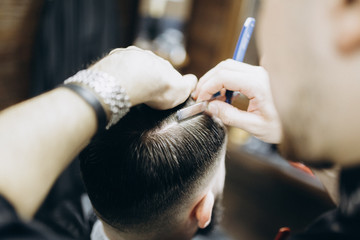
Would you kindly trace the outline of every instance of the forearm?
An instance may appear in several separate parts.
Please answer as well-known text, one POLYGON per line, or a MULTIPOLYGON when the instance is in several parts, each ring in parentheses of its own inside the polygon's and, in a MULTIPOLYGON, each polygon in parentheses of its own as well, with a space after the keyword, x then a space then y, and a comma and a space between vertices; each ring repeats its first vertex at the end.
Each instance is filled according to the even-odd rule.
POLYGON ((12 203, 20 215, 25 218, 31 218, 43 201, 54 182, 63 170, 90 140, 96 131, 97 125, 95 113, 89 105, 75 93, 70 90, 62 88, 59 88, 35 98, 14 106, 0 113, 0 146, 2 146, 0 153, 0 193, 12 203))
MULTIPOLYGON (((85 147, 98 128, 97 123, 97 117, 102 120, 102 113, 96 109, 97 104, 83 95, 78 91, 65 88, 59 88, 0 112, 0 194, 9 200, 22 218, 31 218, 42 202, 56 179, 73 158, 85 147)), ((174 69, 169 63, 149 52, 131 47, 126 49, 118 49, 92 66, 91 70, 103 72, 101 74, 88 72, 84 75, 73 76, 72 83, 79 84, 86 90, 93 93, 101 105, 111 125, 116 123, 128 109, 129 105, 145 103, 152 107, 163 109, 169 109, 185 101, 193 90, 197 81, 195 76, 183 76, 174 69)))

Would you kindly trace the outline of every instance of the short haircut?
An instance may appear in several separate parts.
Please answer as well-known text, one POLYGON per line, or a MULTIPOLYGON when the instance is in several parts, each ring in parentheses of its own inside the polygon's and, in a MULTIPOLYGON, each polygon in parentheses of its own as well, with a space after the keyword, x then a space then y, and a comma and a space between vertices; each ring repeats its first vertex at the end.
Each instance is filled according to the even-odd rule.
POLYGON ((98 216, 109 225, 123 232, 140 231, 146 232, 169 223, 172 214, 176 214, 174 210, 201 186, 205 184, 203 180, 216 169, 219 157, 224 145, 226 137, 226 129, 220 122, 209 116, 203 114, 178 123, 175 117, 175 112, 186 104, 183 104, 176 108, 164 111, 155 110, 143 105, 133 107, 130 112, 108 131, 95 137, 90 144, 80 155, 80 163, 82 175, 89 197, 98 216))

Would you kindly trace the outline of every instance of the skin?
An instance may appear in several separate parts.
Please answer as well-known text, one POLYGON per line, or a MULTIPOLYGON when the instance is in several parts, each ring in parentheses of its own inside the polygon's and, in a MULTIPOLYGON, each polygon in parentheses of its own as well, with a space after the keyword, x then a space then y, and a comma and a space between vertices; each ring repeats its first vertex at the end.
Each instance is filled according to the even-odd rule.
POLYGON ((261 53, 265 56, 263 64, 268 71, 271 79, 270 83, 276 107, 283 125, 284 133, 283 150, 290 158, 304 161, 313 164, 319 165, 329 162, 347 166, 359 164, 360 150, 357 146, 360 142, 360 128, 358 122, 360 115, 360 110, 354 107, 354 103, 360 100, 359 90, 360 86, 359 78, 360 74, 360 30, 360 1, 328 0, 320 0, 316 1, 306 0, 269 0, 263 2, 259 27, 260 45, 261 53))
MULTIPOLYGON (((0 153, 0 193, 13 205, 19 216, 25 219, 31 219, 59 175, 77 154, 87 145, 97 129, 97 122, 94 110, 80 97, 69 89, 57 88, 49 92, 6 109, 0 113, 0 143, 2 147, 0 153)), ((125 49, 119 49, 107 56, 91 67, 93 69, 103 71, 114 76, 125 89, 130 99, 132 106, 142 103, 146 103, 153 107, 161 109, 171 108, 185 101, 193 90, 197 81, 193 75, 181 76, 168 62, 151 53, 134 47, 125 49)), ((107 115, 111 115, 106 107, 107 115)))
POLYGON ((222 101, 215 100, 210 102, 208 106, 208 111, 212 114, 218 116, 225 124, 243 129, 251 133, 255 136, 264 141, 272 143, 276 143, 280 142, 282 135, 281 124, 273 103, 268 74, 264 68, 250 65, 229 59, 222 62, 203 76, 200 80, 195 91, 192 95, 198 102, 210 99, 213 94, 223 89, 227 89, 235 91, 239 91, 249 98, 249 106, 247 111, 242 111, 222 101))
MULTIPOLYGON (((245 69, 233 68, 231 61, 224 62, 209 74, 203 77, 194 95, 199 100, 208 100, 212 94, 224 88, 243 91, 249 95, 251 108, 246 112, 241 112, 224 103, 214 102, 209 106, 209 111, 219 116, 224 122, 241 127, 263 139, 277 143, 282 139, 285 153, 293 158, 315 164, 336 163, 344 167, 358 165, 360 157, 360 127, 358 123, 360 111, 356 103, 360 102, 360 0, 267 0, 263 2, 258 30, 260 50, 264 57, 263 66, 269 72, 272 95, 268 90, 265 74, 259 74, 264 68, 258 68, 251 74, 245 69), (248 83, 257 78, 256 84, 248 83), (278 119, 277 111, 282 124, 282 129, 278 119), (264 135, 259 134, 262 130, 266 130, 264 135), (273 109, 273 99, 277 110, 273 109), (248 121, 246 125, 239 122, 248 121), (241 78, 240 84, 235 82, 241 78), (250 116, 254 116, 253 124, 250 116)), ((90 139, 96 129, 96 119, 92 109, 73 93, 58 89, 6 110, 0 114, 0 146, 7 146, 0 152, 0 193, 10 201, 22 217, 31 218, 57 177, 74 156, 90 139), (53 149, 52 156, 60 156, 49 160, 49 154, 53 149)), ((170 66, 155 68, 157 73, 164 69, 164 74, 160 76, 148 69, 155 65, 145 65, 147 76, 139 74, 138 67, 143 65, 134 60, 140 60, 139 56, 132 58, 108 58, 100 69, 113 74, 124 83, 133 104, 144 103, 163 109, 187 99, 178 95, 171 97, 175 86, 183 90, 180 95, 185 96, 194 85, 194 80, 187 89, 172 83, 158 86, 164 94, 160 97, 150 97, 154 92, 151 84, 145 84, 143 89, 140 81, 129 81, 149 78, 149 72, 156 75, 150 75, 151 79, 166 83, 167 75, 182 77, 168 72, 170 66), (131 70, 123 68, 126 64, 131 70), (112 65, 110 69, 104 65, 112 65), (159 100, 165 101, 163 106, 159 100)), ((151 56, 139 54, 149 60, 154 60, 151 56)))
POLYGON ((360 101, 360 66, 360 0, 267 0, 262 2, 262 6, 258 19, 257 31, 263 67, 255 67, 240 63, 236 64, 229 60, 219 64, 202 78, 193 96, 199 100, 209 99, 212 94, 223 88, 241 91, 250 98, 250 106, 247 112, 243 112, 223 103, 214 101, 209 108, 210 113, 217 114, 226 124, 243 128, 263 140, 275 143, 281 143, 283 153, 292 160, 299 160, 317 166, 327 166, 331 164, 337 164, 343 167, 358 165, 360 158, 360 127, 358 123, 360 116, 360 109, 356 107, 356 103, 360 101), (270 79, 268 88, 267 74, 262 74, 265 68, 270 79), (254 120, 255 124, 249 121, 251 115, 254 120), (266 135, 259 135, 262 131, 266 135), (272 108, 274 102, 276 109, 272 108), (246 125, 240 122, 246 121, 246 125))

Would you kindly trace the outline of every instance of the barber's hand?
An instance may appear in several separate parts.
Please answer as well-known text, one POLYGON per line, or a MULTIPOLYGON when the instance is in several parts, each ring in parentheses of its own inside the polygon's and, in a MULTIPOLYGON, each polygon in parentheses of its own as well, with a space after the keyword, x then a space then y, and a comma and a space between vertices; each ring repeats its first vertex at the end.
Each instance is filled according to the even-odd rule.
POLYGON ((219 117, 225 124, 240 128, 252 134, 256 137, 266 142, 273 143, 279 143, 282 136, 282 131, 281 124, 274 106, 269 83, 269 78, 265 69, 261 67, 253 66, 229 59, 219 64, 207 73, 201 78, 193 95, 193 97, 199 101, 207 100, 211 98, 214 93, 224 89, 238 91, 245 95, 249 98, 249 105, 247 111, 243 111, 236 108, 231 105, 221 101, 211 101, 208 108, 209 112, 219 117))
POLYGON ((124 49, 115 49, 107 56, 92 66, 91 68, 108 73, 117 79, 125 89, 129 97, 132 106, 142 103, 144 103, 154 108, 161 109, 167 109, 172 108, 184 102, 195 88, 198 79, 193 75, 187 75, 183 76, 173 68, 169 62, 157 56, 151 52, 134 47, 129 47, 124 49))

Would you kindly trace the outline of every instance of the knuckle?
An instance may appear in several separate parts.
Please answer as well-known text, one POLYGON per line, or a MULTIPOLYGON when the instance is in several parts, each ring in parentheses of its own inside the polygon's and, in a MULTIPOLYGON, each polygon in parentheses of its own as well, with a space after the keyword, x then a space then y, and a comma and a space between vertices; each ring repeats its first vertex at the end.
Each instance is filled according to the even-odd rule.
POLYGON ((165 81, 164 79, 163 84, 163 90, 166 91, 167 95, 166 94, 167 99, 169 96, 167 96, 172 94, 169 93, 171 89, 175 89, 174 83, 169 82, 171 81, 165 81))
POLYGON ((222 80, 226 78, 227 72, 225 69, 219 69, 221 70, 217 71, 215 75, 216 79, 218 79, 222 80))
POLYGON ((202 84, 206 82, 206 78, 205 77, 201 77, 198 82, 198 86, 204 85, 202 84))
POLYGON ((152 56, 156 55, 152 52, 153 51, 148 50, 144 50, 144 52, 152 56))
POLYGON ((210 95, 207 91, 201 90, 198 95, 198 99, 197 100, 201 101, 209 99, 206 97, 210 95))
POLYGON ((268 73, 263 67, 259 66, 257 67, 258 71, 258 72, 261 78, 267 80, 268 78, 268 73))
POLYGON ((125 49, 129 50, 141 50, 141 49, 135 46, 130 46, 125 49))
POLYGON ((228 110, 229 109, 218 108, 220 120, 221 118, 223 122, 227 125, 234 125, 234 120, 231 116, 231 115, 228 110))
POLYGON ((223 123, 230 126, 234 126, 235 124, 234 125, 234 120, 233 119, 225 118, 223 116, 219 118, 222 119, 223 123))
POLYGON ((220 67, 224 67, 229 63, 229 59, 221 61, 218 65, 220 67))
POLYGON ((112 49, 109 53, 109 55, 113 54, 121 50, 121 48, 114 48, 116 49, 112 49))
MULTIPOLYGON (((173 68, 171 63, 167 60, 163 59, 164 62, 166 66, 173 68)), ((162 58, 161 57, 161 59, 162 59, 162 58)))

